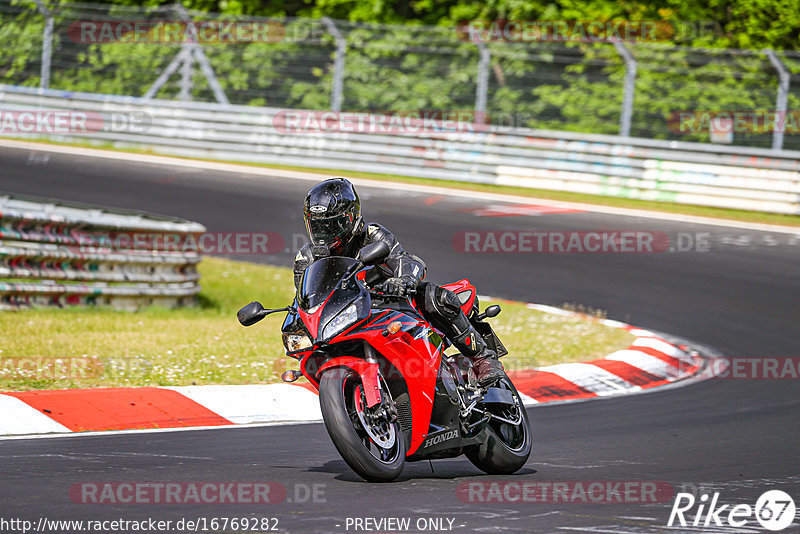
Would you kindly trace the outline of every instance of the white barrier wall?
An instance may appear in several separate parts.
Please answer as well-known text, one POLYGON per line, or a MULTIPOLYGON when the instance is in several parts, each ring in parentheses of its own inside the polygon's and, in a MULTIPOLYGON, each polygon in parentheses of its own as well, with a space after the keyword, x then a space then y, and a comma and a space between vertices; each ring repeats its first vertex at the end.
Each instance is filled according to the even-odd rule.
POLYGON ((705 144, 472 125, 453 131, 407 124, 407 128, 389 128, 387 134, 366 114, 348 114, 350 120, 337 123, 333 112, 310 112, 320 116, 330 113, 332 131, 319 132, 294 127, 289 117, 303 111, 272 108, 149 100, 138 98, 0 86, 0 104, 4 113, 37 110, 70 110, 86 115, 86 131, 39 132, 2 130, 3 136, 106 143, 122 148, 145 148, 156 153, 214 159, 369 172, 495 184, 789 214, 800 214, 800 153, 705 144), (364 117, 369 131, 353 127, 356 116, 364 117))
POLYGON ((170 246, 167 237, 175 240, 206 231, 202 225, 178 219, 170 219, 132 212, 121 212, 21 197, 0 196, 0 310, 37 306, 106 305, 124 309, 133 309, 152 304, 170 307, 194 305, 200 288, 196 266, 201 257, 194 251, 185 252, 170 246))

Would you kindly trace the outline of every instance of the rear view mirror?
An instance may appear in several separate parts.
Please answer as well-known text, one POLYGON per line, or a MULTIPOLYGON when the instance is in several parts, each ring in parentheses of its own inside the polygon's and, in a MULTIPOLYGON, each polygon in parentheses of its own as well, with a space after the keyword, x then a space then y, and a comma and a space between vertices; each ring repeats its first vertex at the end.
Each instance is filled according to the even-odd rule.
POLYGON ((366 246, 360 249, 357 255, 356 259, 365 265, 374 265, 379 263, 386 259, 389 256, 390 250, 389 246, 383 241, 377 241, 366 246))
POLYGON ((482 320, 488 317, 490 318, 498 315, 501 311, 501 307, 498 305, 491 305, 485 309, 483 313, 479 314, 477 317, 478 320, 482 320))
POLYGON ((494 317, 498 315, 501 311, 501 307, 498 305, 493 305, 488 307, 487 307, 484 313, 487 317, 494 317))
POLYGON ((256 323, 262 319, 268 314, 267 310, 263 308, 262 304, 256 301, 254 301, 241 308, 237 313, 237 318, 243 326, 250 326, 256 323))

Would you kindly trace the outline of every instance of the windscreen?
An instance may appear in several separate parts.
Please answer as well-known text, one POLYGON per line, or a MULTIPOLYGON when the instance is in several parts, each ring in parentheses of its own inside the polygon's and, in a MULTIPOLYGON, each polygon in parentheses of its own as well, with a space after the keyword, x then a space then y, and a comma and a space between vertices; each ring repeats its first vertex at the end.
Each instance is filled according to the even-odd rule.
POLYGON ((350 266, 357 263, 355 259, 343 257, 327 257, 313 263, 305 270, 298 289, 298 302, 303 309, 307 310, 324 302, 339 282, 350 266))

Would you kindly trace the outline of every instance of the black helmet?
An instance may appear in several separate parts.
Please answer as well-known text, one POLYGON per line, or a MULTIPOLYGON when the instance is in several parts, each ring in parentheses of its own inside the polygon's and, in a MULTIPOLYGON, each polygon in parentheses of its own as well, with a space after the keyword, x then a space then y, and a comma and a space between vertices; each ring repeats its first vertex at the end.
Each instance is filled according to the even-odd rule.
POLYGON ((333 254, 341 254, 354 235, 358 233, 362 225, 360 201, 353 185, 346 178, 333 178, 321 182, 313 187, 308 193, 304 202, 304 215, 307 231, 312 244, 316 246, 323 245, 327 246, 333 254))

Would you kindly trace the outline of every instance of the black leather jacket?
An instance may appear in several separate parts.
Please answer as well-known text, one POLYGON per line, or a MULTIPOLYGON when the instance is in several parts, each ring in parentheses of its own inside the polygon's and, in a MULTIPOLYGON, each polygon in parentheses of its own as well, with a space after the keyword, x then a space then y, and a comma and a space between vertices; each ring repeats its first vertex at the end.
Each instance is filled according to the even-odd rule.
MULTIPOLYGON (((393 234, 387 229, 378 223, 368 223, 351 241, 342 255, 349 257, 354 257, 362 247, 377 241, 383 241, 390 247, 390 254, 383 264, 376 266, 383 280, 392 277, 400 277, 408 279, 416 285, 424 277, 426 270, 426 265, 420 258, 405 251, 393 234)), ((294 282, 297 287, 306 268, 320 257, 314 256, 311 244, 307 242, 297 253, 294 264, 294 282)))

